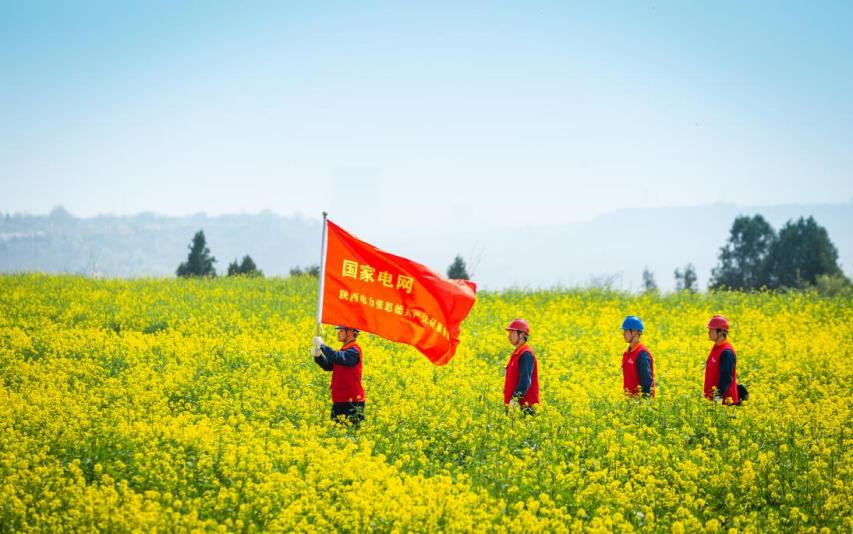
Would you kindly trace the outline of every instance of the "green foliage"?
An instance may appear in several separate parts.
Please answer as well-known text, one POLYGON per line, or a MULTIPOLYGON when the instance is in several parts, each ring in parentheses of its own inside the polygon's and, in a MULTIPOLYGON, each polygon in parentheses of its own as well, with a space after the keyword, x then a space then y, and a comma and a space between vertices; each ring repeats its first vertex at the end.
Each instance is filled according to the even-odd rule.
POLYGON ((695 268, 692 263, 688 263, 685 267, 683 272, 677 268, 674 273, 676 284, 676 291, 685 291, 690 293, 694 293, 698 291, 697 281, 698 279, 695 270, 695 268))
POLYGON ((318 265, 311 265, 304 268, 304 269, 298 266, 291 268, 289 272, 290 276, 308 276, 316 278, 319 278, 320 266, 318 265))
POLYGON ((853 297, 853 282, 842 274, 831 275, 823 274, 817 277, 816 282, 813 287, 816 292, 822 296, 827 297, 853 297))
MULTIPOLYGON (((709 283, 709 289, 726 289, 753 290, 765 287, 773 289, 807 289, 816 287, 820 276, 838 277, 843 275, 838 263, 838 253, 825 228, 817 224, 813 217, 787 222, 778 235, 760 214, 753 217, 744 216, 736 218, 732 226, 729 241, 720 251, 719 264, 712 271, 712 277, 709 283)), ((832 286, 833 282, 823 281, 824 287, 832 286)))
POLYGON ((464 280, 469 280, 470 278, 466 266, 465 262, 461 255, 457 255, 452 263, 449 267, 447 271, 447 276, 449 279, 464 280))
POLYGON ((257 268, 256 264, 249 255, 245 255, 241 263, 238 264, 236 259, 229 264, 227 272, 228 276, 263 276, 263 272, 257 268))
POLYGON ((713 269, 709 289, 757 289, 768 284, 768 276, 766 260, 771 247, 775 241, 776 235, 771 225, 759 214, 753 217, 745 216, 737 217, 733 223, 727 244, 720 249, 719 265, 713 269))
POLYGON ((653 294, 658 292, 658 286, 655 280, 654 275, 648 268, 649 267, 645 267, 642 274, 643 292, 653 294))
POLYGON ((180 277, 198 277, 203 276, 216 277, 216 272, 213 264, 217 262, 214 257, 210 255, 210 251, 206 244, 206 240, 203 230, 199 230, 194 236, 192 241, 188 247, 189 251, 188 258, 186 262, 181 263, 176 271, 176 275, 180 277))
POLYGON ((780 231, 778 237, 771 247, 767 258, 769 277, 769 288, 792 288, 803 289, 815 284, 819 275, 837 276, 843 274, 837 262, 838 254, 825 229, 816 223, 813 217, 806 219, 801 218, 795 222, 789 221, 780 231))

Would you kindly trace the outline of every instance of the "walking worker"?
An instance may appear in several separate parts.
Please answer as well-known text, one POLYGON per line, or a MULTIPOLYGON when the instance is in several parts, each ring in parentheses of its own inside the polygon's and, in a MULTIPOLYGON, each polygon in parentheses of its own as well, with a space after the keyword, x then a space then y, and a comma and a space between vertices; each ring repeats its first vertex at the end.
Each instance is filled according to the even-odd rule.
POLYGON ((332 373, 331 382, 332 409, 331 416, 332 420, 338 422, 348 421, 351 425, 358 426, 364 419, 365 396, 362 384, 363 353, 356 340, 360 332, 358 329, 345 326, 336 326, 338 341, 342 343, 341 349, 337 351, 324 344, 322 338, 318 336, 313 339, 314 349, 313 354, 316 362, 321 368, 332 373))
POLYGON ((525 320, 518 318, 510 323, 506 329, 509 341, 515 348, 506 366, 504 393, 504 403, 508 410, 512 400, 516 400, 518 404, 526 414, 532 415, 534 411, 534 406, 539 403, 538 365, 533 351, 527 343, 530 332, 530 326, 525 320))
POLYGON ((641 341, 644 328, 642 320, 638 317, 631 315, 625 318, 622 324, 623 338, 629 345, 622 357, 623 387, 626 394, 633 396, 641 395, 646 398, 655 397, 655 388, 653 358, 651 354, 641 341))
POLYGON ((721 315, 714 315, 707 324, 709 340, 715 342, 706 362, 704 388, 704 395, 707 399, 726 404, 739 404, 740 401, 738 387, 736 380, 736 352, 728 340, 728 334, 730 327, 729 321, 721 315))

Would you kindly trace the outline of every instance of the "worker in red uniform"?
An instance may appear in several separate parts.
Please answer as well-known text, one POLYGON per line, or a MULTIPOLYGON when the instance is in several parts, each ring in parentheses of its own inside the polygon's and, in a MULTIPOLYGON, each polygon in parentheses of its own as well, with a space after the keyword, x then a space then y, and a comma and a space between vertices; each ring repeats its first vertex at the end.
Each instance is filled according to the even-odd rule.
POLYGON ((704 395, 707 399, 726 404, 739 404, 740 400, 736 378, 736 353, 728 339, 728 335, 730 327, 729 321, 721 315, 715 315, 710 320, 707 325, 709 339, 714 343, 705 365, 704 395))
POLYGON ((362 350, 356 341, 360 332, 358 329, 345 326, 336 326, 338 341, 342 343, 341 349, 337 351, 325 345, 321 337, 317 336, 313 339, 315 361, 323 370, 332 372, 331 383, 332 409, 331 416, 332 420, 339 422, 347 421, 356 427, 364 420, 365 396, 362 381, 363 357, 362 350))
POLYGON ((504 403, 508 410, 511 403, 514 399, 525 413, 532 415, 534 411, 534 406, 539 403, 538 362, 533 351, 527 343, 530 332, 530 325, 524 320, 519 318, 512 321, 506 328, 509 341, 515 348, 506 366, 504 393, 504 403))
POLYGON ((633 396, 641 395, 648 398, 655 396, 655 387, 653 358, 651 354, 641 341, 644 328, 642 320, 635 316, 627 316, 622 323, 623 338, 629 345, 622 357, 623 387, 626 394, 633 396))

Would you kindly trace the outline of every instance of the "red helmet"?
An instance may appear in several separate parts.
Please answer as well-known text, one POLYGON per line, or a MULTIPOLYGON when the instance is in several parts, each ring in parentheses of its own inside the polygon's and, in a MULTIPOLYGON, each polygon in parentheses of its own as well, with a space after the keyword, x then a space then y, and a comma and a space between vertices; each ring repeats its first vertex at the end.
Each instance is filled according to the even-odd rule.
POLYGON ((517 318, 511 322, 505 330, 509 331, 510 330, 514 330, 522 332, 529 335, 530 331, 530 327, 528 323, 524 320, 520 318, 517 318))
POLYGON ((707 327, 716 329, 729 330, 730 326, 729 322, 726 318, 721 315, 714 315, 708 323, 707 327))
POLYGON ((337 330, 348 330, 346 329, 352 330, 357 333, 360 333, 360 330, 357 328, 355 328, 343 325, 338 325, 334 327, 337 330))

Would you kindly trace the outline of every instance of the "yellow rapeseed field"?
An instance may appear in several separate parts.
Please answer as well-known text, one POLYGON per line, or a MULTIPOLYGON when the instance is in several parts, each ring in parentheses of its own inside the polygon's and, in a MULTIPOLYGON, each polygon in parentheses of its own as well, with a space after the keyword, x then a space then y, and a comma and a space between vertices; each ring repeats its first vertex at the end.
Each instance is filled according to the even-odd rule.
MULTIPOLYGON (((329 375, 314 364, 310 354, 317 288, 314 278, 99 281, 71 276, 0 275, 0 531, 362 531, 649 531, 700 532, 853 531, 853 437, 850 430, 853 395, 853 301, 798 293, 640 296, 590 290, 482 292, 463 328, 460 349, 448 366, 436 367, 412 348, 363 335, 367 420, 357 432, 329 422, 329 375), (502 328, 517 315, 532 322, 531 343, 539 358, 542 405, 534 418, 503 414, 503 367, 512 349, 502 328), (704 325, 714 312, 733 320, 732 341, 738 353, 738 380, 749 387, 751 399, 742 407, 722 407, 702 399, 703 366, 710 347, 704 325), (655 400, 627 399, 621 393, 622 318, 636 313, 647 323, 644 341, 653 354, 659 394, 655 400)), ((326 327, 324 337, 333 345, 334 331, 326 327)))

